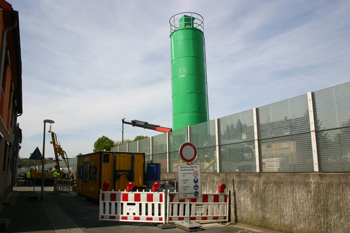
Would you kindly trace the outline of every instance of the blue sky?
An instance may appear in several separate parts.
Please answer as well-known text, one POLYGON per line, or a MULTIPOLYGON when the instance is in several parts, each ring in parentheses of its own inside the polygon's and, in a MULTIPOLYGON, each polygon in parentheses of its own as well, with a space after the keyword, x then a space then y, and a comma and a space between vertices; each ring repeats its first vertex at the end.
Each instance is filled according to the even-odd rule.
MULTIPOLYGON (((131 120, 136 119, 172 128, 170 45, 169 35, 170 31, 169 17, 181 12, 195 12, 204 16, 209 107, 210 119, 218 118, 325 88, 348 82, 350 70, 350 0, 295 0, 291 1, 269 0, 216 1, 208 0, 193 1, 135 0, 131 1, 119 0, 94 1, 90 0, 63 0, 59 1, 39 0, 9 0, 15 10, 19 11, 22 60, 23 99, 24 113, 18 120, 23 133, 21 157, 29 157, 37 146, 42 151, 43 119, 53 119, 56 123, 52 126, 63 148, 69 157, 92 152, 94 142, 103 135, 117 142, 122 140, 121 119, 131 120)), ((125 125, 125 138, 133 139, 138 135, 154 136, 160 133, 125 125)), ((46 132, 46 157, 53 157, 53 151, 46 132)))

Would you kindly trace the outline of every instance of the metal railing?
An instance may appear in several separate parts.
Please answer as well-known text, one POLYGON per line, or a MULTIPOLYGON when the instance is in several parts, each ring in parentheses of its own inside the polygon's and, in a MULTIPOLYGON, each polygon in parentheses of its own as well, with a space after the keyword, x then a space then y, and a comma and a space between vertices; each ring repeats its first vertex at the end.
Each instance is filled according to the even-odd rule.
POLYGON ((175 30, 187 28, 195 28, 201 30, 203 33, 204 31, 204 19, 200 14, 192 12, 184 12, 176 14, 169 19, 170 29, 170 34, 174 32, 175 30))

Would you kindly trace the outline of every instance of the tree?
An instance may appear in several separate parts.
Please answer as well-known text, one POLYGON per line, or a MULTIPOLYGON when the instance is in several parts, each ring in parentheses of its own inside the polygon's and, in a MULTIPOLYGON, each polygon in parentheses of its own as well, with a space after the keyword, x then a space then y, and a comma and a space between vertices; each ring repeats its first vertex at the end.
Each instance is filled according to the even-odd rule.
POLYGON ((148 138, 148 136, 137 136, 133 139, 135 140, 125 139, 124 142, 120 141, 116 141, 114 145, 114 146, 118 146, 126 144, 140 140, 142 140, 148 138))
POLYGON ((133 139, 134 143, 136 141, 142 140, 148 138, 148 136, 136 136, 134 140, 133 139))
POLYGON ((124 142, 120 141, 116 141, 114 145, 115 147, 126 144, 133 142, 132 141, 128 139, 125 139, 124 142))
POLYGON ((98 138, 96 142, 94 144, 94 150, 92 151, 96 152, 106 150, 106 151, 110 151, 111 149, 115 144, 115 142, 107 137, 105 136, 101 136, 103 137, 98 138))

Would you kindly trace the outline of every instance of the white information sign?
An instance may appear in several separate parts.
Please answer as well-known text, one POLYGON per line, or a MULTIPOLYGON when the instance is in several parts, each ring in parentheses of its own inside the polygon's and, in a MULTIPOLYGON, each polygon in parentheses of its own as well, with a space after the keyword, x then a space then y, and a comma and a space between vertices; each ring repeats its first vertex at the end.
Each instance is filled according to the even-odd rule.
POLYGON ((200 165, 178 165, 178 181, 179 199, 194 198, 198 198, 202 196, 202 185, 201 180, 200 165))

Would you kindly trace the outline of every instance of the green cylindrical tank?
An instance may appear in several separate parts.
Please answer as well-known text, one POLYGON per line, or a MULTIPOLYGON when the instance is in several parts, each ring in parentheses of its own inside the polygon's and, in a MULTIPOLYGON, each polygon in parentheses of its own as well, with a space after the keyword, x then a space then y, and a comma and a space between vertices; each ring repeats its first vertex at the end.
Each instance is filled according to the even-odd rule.
POLYGON ((170 26, 171 56, 172 90, 173 129, 175 130, 208 121, 208 103, 207 92, 206 69, 205 47, 203 18, 199 14, 186 12, 175 15, 169 19, 170 26))

